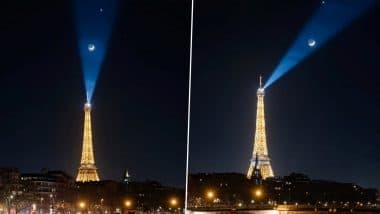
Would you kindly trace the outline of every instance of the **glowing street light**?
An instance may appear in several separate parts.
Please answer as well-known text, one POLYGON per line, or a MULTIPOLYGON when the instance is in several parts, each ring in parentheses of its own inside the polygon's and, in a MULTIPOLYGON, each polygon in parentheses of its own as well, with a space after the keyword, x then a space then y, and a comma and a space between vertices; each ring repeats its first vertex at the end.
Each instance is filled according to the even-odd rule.
POLYGON ((126 208, 130 208, 132 205, 132 201, 128 199, 126 200, 125 200, 124 204, 126 208))
POLYGON ((210 190, 206 192, 206 197, 211 200, 214 199, 215 195, 215 192, 211 190, 210 190))
POLYGON ((257 189, 256 191, 255 189, 255 195, 256 197, 260 197, 264 194, 263 193, 261 189, 257 189))
POLYGON ((84 209, 86 207, 86 203, 84 201, 80 201, 78 204, 79 208, 84 209))
POLYGON ((176 207, 178 205, 178 201, 177 198, 173 198, 175 197, 171 198, 169 202, 172 207, 176 207))

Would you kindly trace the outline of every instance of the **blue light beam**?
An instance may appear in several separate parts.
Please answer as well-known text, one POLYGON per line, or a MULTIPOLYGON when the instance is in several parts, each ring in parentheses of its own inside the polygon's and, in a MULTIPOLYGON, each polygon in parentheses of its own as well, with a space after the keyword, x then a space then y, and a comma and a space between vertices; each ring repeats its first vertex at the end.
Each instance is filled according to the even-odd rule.
POLYGON ((75 15, 76 28, 78 40, 78 44, 80 53, 82 70, 83 72, 87 103, 91 101, 105 55, 109 38, 112 30, 112 26, 116 10, 117 0, 73 0, 75 15))
POLYGON ((318 9, 305 26, 286 54, 274 70, 270 77, 265 83, 264 88, 268 87, 302 61, 348 25, 356 18, 357 18, 367 10, 376 0, 325 0, 327 1, 322 1, 318 9))

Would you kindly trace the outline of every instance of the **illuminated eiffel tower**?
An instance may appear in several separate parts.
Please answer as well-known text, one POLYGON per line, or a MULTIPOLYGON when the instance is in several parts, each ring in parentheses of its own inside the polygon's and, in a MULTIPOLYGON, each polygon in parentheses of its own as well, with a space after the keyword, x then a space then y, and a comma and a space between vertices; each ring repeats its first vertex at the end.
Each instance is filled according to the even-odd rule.
POLYGON ((92 135, 91 120, 91 105, 90 103, 86 103, 84 107, 85 116, 84 123, 83 143, 82 148, 82 153, 80 165, 76 179, 77 182, 82 182, 99 181, 99 178, 95 164, 94 154, 93 149, 92 135))
POLYGON ((263 179, 274 176, 272 168, 270 163, 270 159, 268 155, 268 151, 266 139, 265 123, 264 110, 264 88, 262 88, 262 79, 260 75, 260 86, 257 92, 257 98, 258 100, 257 105, 256 122, 256 126, 255 137, 252 156, 247 174, 247 178, 250 179, 256 165, 259 168, 263 179))

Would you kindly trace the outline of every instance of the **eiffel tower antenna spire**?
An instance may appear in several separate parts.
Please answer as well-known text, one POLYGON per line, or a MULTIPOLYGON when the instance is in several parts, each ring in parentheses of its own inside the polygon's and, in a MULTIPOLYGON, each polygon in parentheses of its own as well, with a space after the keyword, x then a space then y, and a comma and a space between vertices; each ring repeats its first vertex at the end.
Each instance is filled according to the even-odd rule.
POLYGON ((259 88, 262 88, 262 76, 260 74, 260 81, 259 88))

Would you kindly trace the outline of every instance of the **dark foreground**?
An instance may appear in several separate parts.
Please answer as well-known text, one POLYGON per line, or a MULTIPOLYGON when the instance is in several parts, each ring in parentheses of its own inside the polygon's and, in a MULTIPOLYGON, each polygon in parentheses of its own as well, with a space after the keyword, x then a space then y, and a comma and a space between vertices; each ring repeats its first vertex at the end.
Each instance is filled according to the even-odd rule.
POLYGON ((367 207, 362 208, 336 207, 318 207, 306 205, 278 205, 280 206, 270 208, 266 206, 260 207, 233 208, 191 208, 188 210, 188 214, 229 214, 233 213, 246 214, 301 214, 322 213, 348 213, 346 214, 352 213, 365 214, 380 213, 380 207, 371 207, 373 208, 367 207))

